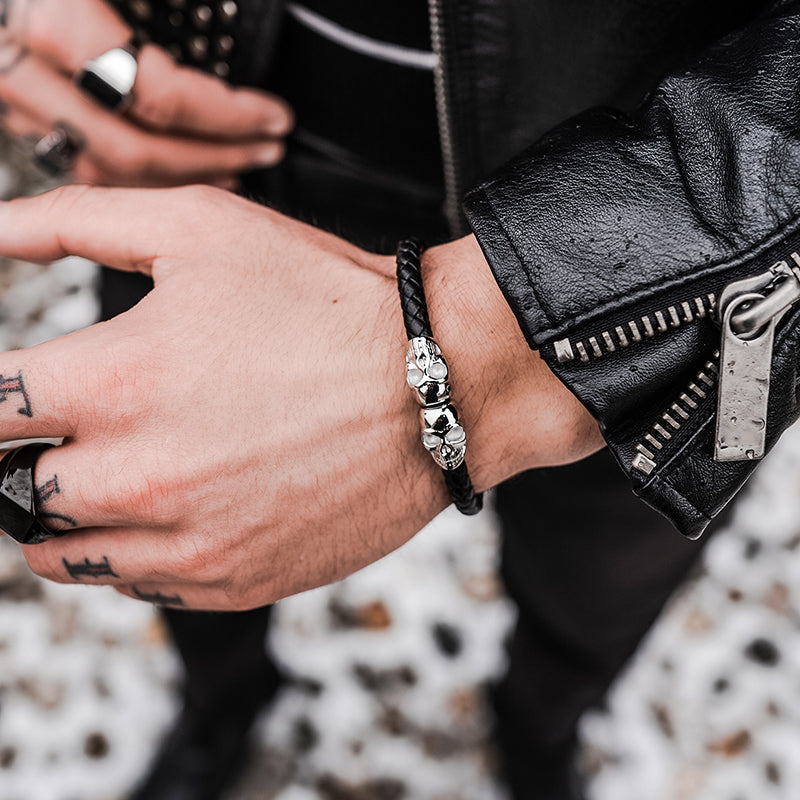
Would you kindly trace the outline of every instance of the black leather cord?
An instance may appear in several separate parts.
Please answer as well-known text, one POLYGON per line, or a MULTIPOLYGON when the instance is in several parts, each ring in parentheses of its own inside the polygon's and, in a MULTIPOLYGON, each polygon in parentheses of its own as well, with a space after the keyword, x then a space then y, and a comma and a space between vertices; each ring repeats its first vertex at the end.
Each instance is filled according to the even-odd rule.
MULTIPOLYGON (((424 337, 433 338, 421 274, 421 253, 424 247, 415 239, 404 239, 399 243, 397 251, 397 273, 398 287, 406 332, 408 338, 424 337)), ((442 470, 451 499, 458 510, 465 515, 475 515, 482 509, 483 495, 475 492, 466 463, 462 462, 455 470, 442 470)))
POLYGON ((416 239, 404 239, 399 243, 397 251, 397 278, 405 327, 408 338, 424 337, 433 338, 421 276, 420 259, 423 247, 416 239))

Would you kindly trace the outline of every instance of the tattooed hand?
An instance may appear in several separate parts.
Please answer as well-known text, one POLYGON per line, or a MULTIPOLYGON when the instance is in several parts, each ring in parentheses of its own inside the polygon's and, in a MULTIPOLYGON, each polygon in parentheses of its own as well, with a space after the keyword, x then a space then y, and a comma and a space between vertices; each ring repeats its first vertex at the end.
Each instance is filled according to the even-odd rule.
POLYGON ((73 169, 76 177, 83 181, 111 185, 175 185, 198 181, 230 185, 237 173, 249 168, 275 165, 283 155, 281 140, 292 126, 292 115, 283 100, 249 89, 232 89, 219 80, 192 69, 177 66, 165 51, 151 44, 142 48, 132 104, 125 117, 106 111, 77 87, 73 79, 86 61, 130 41, 132 31, 103 0, 0 0, 0 103, 4 110, 0 123, 12 135, 38 139, 53 130, 55 122, 65 122, 87 142, 73 169))
MULTIPOLYGON (((447 504, 443 477, 420 442, 419 410, 405 383, 405 338, 392 260, 371 255, 336 238, 218 190, 196 187, 168 190, 129 190, 67 187, 39 197, 0 204, 0 254, 45 261, 73 253, 121 268, 152 273, 156 288, 133 310, 111 321, 34 348, 0 355, 0 375, 24 379, 25 398, 10 385, 7 402, 0 404, 0 439, 66 436, 65 445, 45 451, 37 464, 36 486, 48 487, 45 509, 55 527, 79 526, 62 537, 24 550, 33 570, 56 581, 112 584, 131 596, 173 605, 223 609, 255 607, 344 576, 400 546, 447 504)), ((523 469, 580 458, 602 445, 595 423, 526 344, 472 236, 426 252, 424 270, 433 328, 450 364, 460 410, 470 434, 468 461, 476 488, 482 490, 523 469)))

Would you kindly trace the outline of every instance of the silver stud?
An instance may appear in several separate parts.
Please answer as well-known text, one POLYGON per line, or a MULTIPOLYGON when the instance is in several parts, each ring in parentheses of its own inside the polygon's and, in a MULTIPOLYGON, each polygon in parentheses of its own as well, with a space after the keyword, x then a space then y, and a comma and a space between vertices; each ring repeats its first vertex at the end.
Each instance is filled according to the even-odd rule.
POLYGON ((140 20, 147 20, 151 18, 152 14, 152 9, 148 0, 130 0, 129 6, 133 15, 140 20))
POLYGON ((168 18, 170 25, 174 28, 179 28, 183 25, 184 21, 184 16, 182 12, 178 11, 173 11, 168 18))
POLYGON ((233 37, 229 35, 222 35, 216 41, 216 52, 221 56, 225 56, 229 54, 233 51, 235 45, 235 41, 233 37))
POLYGON ((193 58, 198 61, 204 60, 208 54, 209 42, 206 36, 195 36, 190 39, 188 44, 190 53, 193 58))
POLYGON ((224 0, 219 5, 219 14, 222 21, 228 23, 232 22, 238 14, 238 4, 233 0, 224 0))
POLYGON ((230 73, 230 68, 229 64, 220 61, 215 63, 213 68, 214 74, 223 79, 227 78, 230 73))
POLYGON ((168 5, 175 9, 185 9, 187 0, 168 0, 168 5))
POLYGON ((195 26, 202 29, 207 27, 211 20, 213 15, 212 9, 206 5, 199 5, 192 9, 192 16, 195 26))

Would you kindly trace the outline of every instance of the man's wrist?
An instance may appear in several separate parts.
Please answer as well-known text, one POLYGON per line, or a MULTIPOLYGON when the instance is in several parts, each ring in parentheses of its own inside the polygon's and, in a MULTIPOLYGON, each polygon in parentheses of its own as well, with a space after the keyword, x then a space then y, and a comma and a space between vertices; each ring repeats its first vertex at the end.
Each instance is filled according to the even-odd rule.
POLYGON ((510 309, 497 284, 474 236, 467 237, 429 250, 423 255, 423 276, 433 331, 450 365, 452 387, 469 440, 467 460, 476 490, 482 491, 528 468, 577 460, 600 448, 603 442, 595 422, 585 409, 527 344, 510 309))

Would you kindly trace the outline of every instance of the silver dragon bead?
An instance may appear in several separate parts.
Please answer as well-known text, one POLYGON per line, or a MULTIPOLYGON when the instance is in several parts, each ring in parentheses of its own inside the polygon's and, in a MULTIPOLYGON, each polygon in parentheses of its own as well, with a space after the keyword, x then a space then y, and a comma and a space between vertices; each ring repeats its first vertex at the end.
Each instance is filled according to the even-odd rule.
POLYGON ((450 389, 448 382, 448 367, 439 347, 433 340, 426 337, 415 337, 409 341, 409 346, 406 356, 406 379, 409 386, 414 389, 418 402, 423 406, 442 403, 449 399, 450 389))
POLYGON ((442 405, 422 408, 420 412, 423 424, 422 441, 424 446, 431 454, 434 460, 442 469, 449 470, 457 469, 465 459, 466 445, 466 435, 463 427, 459 424, 458 415, 455 407, 448 403, 442 405))

